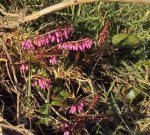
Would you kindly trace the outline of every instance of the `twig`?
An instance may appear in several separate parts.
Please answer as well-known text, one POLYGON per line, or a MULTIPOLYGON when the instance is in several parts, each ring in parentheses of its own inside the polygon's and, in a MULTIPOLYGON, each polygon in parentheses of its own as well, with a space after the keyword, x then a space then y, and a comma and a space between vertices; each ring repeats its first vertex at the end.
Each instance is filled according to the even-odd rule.
POLYGON ((10 125, 5 124, 1 123, 0 122, 0 127, 4 128, 8 130, 14 130, 16 132, 20 133, 24 135, 35 135, 33 133, 26 129, 21 128, 10 125))
POLYGON ((146 73, 145 78, 146 82, 148 82, 149 76, 149 66, 147 64, 145 68, 146 69, 146 73))
POLYGON ((21 90, 20 89, 18 85, 18 80, 17 80, 15 68, 12 61, 10 54, 9 54, 6 46, 2 38, 1 37, 0 41, 4 51, 5 51, 5 52, 10 63, 13 74, 14 81, 15 83, 14 88, 16 89, 17 99, 17 121, 19 124, 19 115, 20 109, 19 111, 20 105, 20 100, 19 102, 20 98, 20 94, 21 93, 17 92, 17 89, 21 90))
POLYGON ((12 60, 9 53, 8 52, 6 45, 4 43, 3 39, 0 39, 1 40, 1 44, 3 48, 3 49, 5 52, 10 63, 12 69, 14 80, 17 87, 18 85, 18 80, 17 80, 15 68, 14 68, 12 60))
POLYGON ((2 9, 0 9, 0 11, 3 15, 7 16, 16 17, 20 16, 18 14, 10 13, 8 13, 2 9))
POLYGON ((3 119, 3 117, 0 117, 0 127, 6 129, 10 130, 14 130, 16 132, 20 133, 24 135, 35 135, 33 133, 26 129, 19 127, 14 126, 7 121, 8 120, 3 119))

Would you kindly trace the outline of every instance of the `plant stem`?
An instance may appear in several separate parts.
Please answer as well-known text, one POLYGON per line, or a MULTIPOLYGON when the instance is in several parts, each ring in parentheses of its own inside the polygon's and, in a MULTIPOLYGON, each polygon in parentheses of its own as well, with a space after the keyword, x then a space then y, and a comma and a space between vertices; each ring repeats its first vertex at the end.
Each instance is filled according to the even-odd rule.
POLYGON ((29 109, 31 106, 31 93, 32 95, 31 90, 31 54, 30 52, 29 65, 29 69, 28 82, 28 89, 27 94, 28 98, 27 102, 29 109))

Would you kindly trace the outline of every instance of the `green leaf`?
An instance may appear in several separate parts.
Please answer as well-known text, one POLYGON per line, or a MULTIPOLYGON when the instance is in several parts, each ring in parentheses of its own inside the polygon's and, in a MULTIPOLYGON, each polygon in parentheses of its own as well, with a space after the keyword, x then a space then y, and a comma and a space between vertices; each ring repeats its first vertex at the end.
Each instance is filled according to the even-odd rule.
POLYGON ((61 106, 63 104, 61 102, 57 101, 53 101, 52 100, 51 105, 57 106, 61 106))
POLYGON ((48 72, 47 74, 46 70, 42 69, 39 69, 38 72, 39 75, 44 77, 48 77, 48 72))
POLYGON ((139 38, 134 35, 130 34, 119 34, 115 35, 112 39, 112 43, 113 43, 115 47, 120 48, 133 49, 138 48, 141 44, 141 42, 139 38))
POLYGON ((43 104, 39 110, 39 113, 45 115, 47 115, 48 111, 47 113, 47 104, 44 104, 44 106, 43 104))
POLYGON ((39 118, 41 119, 37 122, 35 123, 38 124, 45 124, 45 119, 43 118, 39 118))
POLYGON ((130 90, 127 95, 127 98, 131 101, 133 101, 135 99, 139 92, 135 91, 134 89, 130 89, 130 90))
POLYGON ((51 117, 41 117, 38 119, 40 120, 35 123, 38 124, 43 124, 48 125, 48 123, 52 121, 50 118, 51 117))
POLYGON ((69 94, 64 90, 63 89, 60 93, 60 97, 61 96, 65 99, 69 97, 69 94))

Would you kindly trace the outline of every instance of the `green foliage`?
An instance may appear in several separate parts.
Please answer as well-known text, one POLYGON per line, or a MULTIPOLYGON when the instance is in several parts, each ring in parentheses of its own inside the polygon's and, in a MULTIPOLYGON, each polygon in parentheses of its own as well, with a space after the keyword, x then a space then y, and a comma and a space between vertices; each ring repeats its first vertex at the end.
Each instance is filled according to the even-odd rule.
POLYGON ((115 46, 115 47, 120 48, 129 49, 133 49, 138 48, 141 44, 141 43, 140 39, 133 35, 129 34, 120 34, 113 36, 112 41, 115 46))

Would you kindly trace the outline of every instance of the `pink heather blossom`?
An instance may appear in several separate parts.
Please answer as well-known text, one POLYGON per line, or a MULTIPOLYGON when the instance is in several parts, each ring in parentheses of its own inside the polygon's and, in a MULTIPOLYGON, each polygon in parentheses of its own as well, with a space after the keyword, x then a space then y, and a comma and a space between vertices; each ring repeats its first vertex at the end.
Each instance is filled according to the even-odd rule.
POLYGON ((58 46, 58 49, 62 49, 62 45, 60 43, 58 46))
POLYGON ((60 31, 56 31, 55 34, 56 37, 58 38, 62 37, 62 34, 64 34, 60 31))
POLYGON ((72 51, 73 49, 75 52, 76 48, 74 44, 72 47, 72 51))
POLYGON ((46 45, 49 45, 50 42, 48 36, 45 36, 45 41, 46 45))
POLYGON ((20 69, 24 72, 28 71, 29 69, 28 65, 24 63, 22 64, 21 65, 20 69))
POLYGON ((61 42, 60 38, 56 38, 57 43, 60 43, 61 42))
POLYGON ((66 123, 65 122, 63 126, 65 127, 63 128, 68 128, 70 126, 66 123))
POLYGON ((102 45, 105 41, 108 36, 109 32, 108 30, 110 25, 110 22, 108 21, 107 20, 103 29, 99 35, 99 37, 98 44, 102 45))
POLYGON ((38 79, 38 81, 35 81, 32 85, 33 87, 37 87, 35 86, 39 85, 41 90, 49 89, 50 84, 50 80, 49 80, 42 78, 43 79, 38 79))
POLYGON ((82 51, 83 51, 83 46, 79 46, 79 50, 82 51))
POLYGON ((67 39, 71 36, 71 32, 73 32, 73 28, 66 28, 64 29, 56 30, 50 33, 45 33, 47 34, 37 36, 37 37, 32 39, 28 39, 22 42, 22 49, 27 49, 34 50, 35 48, 35 44, 38 47, 42 47, 48 45, 50 45, 50 43, 59 43, 57 44, 61 43, 67 39))
POLYGON ((67 50, 68 46, 68 45, 64 43, 62 46, 62 50, 63 49, 67 50))
POLYGON ((69 113, 74 114, 76 111, 76 106, 74 105, 72 105, 70 109, 69 113))
POLYGON ((54 43, 56 39, 55 36, 51 36, 51 42, 54 43))
POLYGON ((65 131, 64 134, 65 135, 70 135, 70 132, 69 131, 65 131))
POLYGON ((44 78, 39 78, 41 79, 35 80, 34 81, 32 84, 33 87, 39 86, 41 90, 45 90, 50 88, 49 87, 51 82, 52 81, 44 78))
POLYGON ((54 65, 58 63, 58 60, 56 56, 52 56, 49 61, 52 65, 54 65))
POLYGON ((51 34, 48 34, 47 36, 50 41, 52 36, 51 35, 51 34))
POLYGON ((34 46, 32 40, 28 39, 28 40, 22 42, 22 49, 25 49, 34 50, 34 46))
POLYGON ((64 30, 64 36, 67 40, 69 37, 70 32, 66 30, 64 30))
POLYGON ((85 104, 81 103, 77 106, 77 109, 79 113, 82 112, 84 105, 85 104))
POLYGON ((78 41, 74 42, 76 41, 70 42, 65 42, 57 45, 59 50, 60 48, 62 50, 63 49, 67 50, 80 51, 85 51, 86 49, 90 49, 92 47, 93 43, 92 39, 88 38, 86 38, 80 41, 78 41))
POLYGON ((33 87, 36 87, 38 85, 38 81, 36 79, 32 84, 33 87))
POLYGON ((42 43, 40 39, 37 41, 38 45, 37 43, 38 47, 42 47, 42 43))
POLYGON ((69 44, 71 45, 68 45, 68 49, 71 50, 73 49, 73 44, 69 44))

